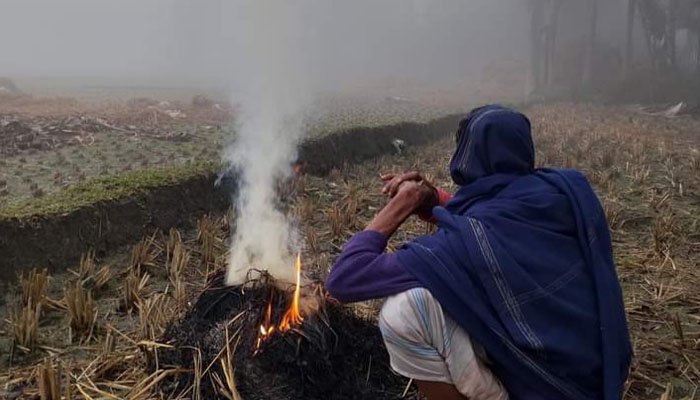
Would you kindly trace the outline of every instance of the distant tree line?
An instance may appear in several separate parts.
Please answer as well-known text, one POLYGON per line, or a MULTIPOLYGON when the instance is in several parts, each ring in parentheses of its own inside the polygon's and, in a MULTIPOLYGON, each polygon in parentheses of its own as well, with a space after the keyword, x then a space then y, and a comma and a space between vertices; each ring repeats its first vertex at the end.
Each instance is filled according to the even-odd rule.
POLYGON ((531 18, 531 93, 544 96, 560 93, 562 89, 562 82, 557 82, 557 76, 564 76, 563 84, 566 88, 566 93, 579 95, 592 92, 611 91, 625 92, 629 97, 646 97, 637 100, 662 101, 675 96, 696 97, 688 100, 700 102, 700 8, 700 0, 530 0, 531 18), (626 18, 614 23, 624 25, 624 36, 612 41, 608 38, 599 38, 600 9, 612 5, 626 8, 626 18), (577 25, 579 42, 563 44, 560 40, 561 34, 573 28, 569 25, 577 25), (561 23, 562 16, 579 23, 566 25, 561 23), (567 61, 564 53, 575 54, 575 62, 567 61), (609 84, 614 77, 616 85, 609 84))

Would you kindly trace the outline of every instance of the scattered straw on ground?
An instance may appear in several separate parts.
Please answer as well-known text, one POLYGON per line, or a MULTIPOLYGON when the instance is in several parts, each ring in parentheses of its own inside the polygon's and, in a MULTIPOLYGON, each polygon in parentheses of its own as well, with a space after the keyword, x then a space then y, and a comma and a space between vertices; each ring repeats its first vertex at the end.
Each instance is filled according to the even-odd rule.
MULTIPOLYGON (((700 140, 697 120, 645 116, 626 109, 564 104, 527 109, 532 118, 540 165, 580 168, 589 176, 601 198, 612 229, 617 264, 624 291, 635 357, 625 394, 625 400, 694 399, 700 377, 700 297, 695 289, 700 282, 698 263, 700 259, 700 140)), ((198 232, 157 233, 144 239, 138 247, 95 260, 95 266, 74 266, 75 273, 53 275, 45 284, 40 271, 26 278, 26 294, 17 293, 0 336, 0 388, 9 396, 27 397, 41 393, 47 398, 110 398, 159 398, 176 396, 160 391, 160 383, 188 371, 162 365, 148 373, 147 352, 166 345, 158 342, 166 326, 187 310, 204 286, 208 276, 223 268, 228 227, 225 216, 212 216, 200 221, 198 232), (96 309, 91 322, 88 296, 76 297, 75 285, 90 293, 96 309), (102 286, 96 272, 107 266, 113 278, 102 286), (80 315, 78 323, 71 326, 71 314, 80 315), (75 289, 64 293, 64 286, 75 289)), ((391 156, 334 171, 325 178, 305 176, 284 187, 289 214, 298 220, 303 239, 304 270, 310 277, 323 278, 346 239, 367 223, 385 201, 379 193, 378 174, 389 170, 421 169, 438 184, 450 188, 447 166, 453 145, 448 139, 423 148, 410 148, 401 156, 391 156)), ((391 249, 418 234, 430 232, 430 226, 411 219, 391 241, 391 249)), ((378 302, 355 305, 352 311, 368 318, 376 317, 378 302)), ((223 384, 230 377, 221 376, 223 384)))

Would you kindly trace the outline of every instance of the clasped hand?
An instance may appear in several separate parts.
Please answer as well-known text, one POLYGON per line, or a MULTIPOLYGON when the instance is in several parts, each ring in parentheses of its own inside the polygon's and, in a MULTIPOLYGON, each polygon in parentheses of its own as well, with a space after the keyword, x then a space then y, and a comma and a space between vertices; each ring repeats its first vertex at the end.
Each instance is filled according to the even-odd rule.
POLYGON ((391 173, 381 175, 383 185, 382 192, 388 196, 394 201, 400 201, 411 207, 413 212, 419 214, 426 214, 431 212, 433 207, 438 205, 438 196, 436 188, 430 182, 423 178, 419 172, 415 171, 397 174, 391 173))

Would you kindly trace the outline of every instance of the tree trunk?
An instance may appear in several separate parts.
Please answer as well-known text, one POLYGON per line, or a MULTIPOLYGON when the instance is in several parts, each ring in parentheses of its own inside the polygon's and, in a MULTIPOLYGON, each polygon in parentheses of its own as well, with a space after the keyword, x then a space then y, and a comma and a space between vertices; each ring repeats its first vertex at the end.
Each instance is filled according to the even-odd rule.
POLYGON ((647 0, 648 1, 641 1, 638 5, 638 9, 642 26, 649 59, 653 70, 658 71, 659 65, 657 54, 654 43, 655 33, 653 28, 654 24, 654 10, 651 2, 647 0))
POLYGON ((697 78, 699 82, 700 80, 700 30, 697 30, 696 33, 696 42, 697 47, 695 55, 696 59, 696 68, 697 78))
POLYGON ((668 12, 668 22, 667 27, 668 31, 667 35, 668 39, 668 52, 669 62, 668 64, 672 71, 676 71, 677 55, 677 47, 676 40, 678 8, 678 2, 675 0, 670 0, 668 12))
POLYGON ((533 4, 531 24, 531 68, 532 92, 536 92, 540 91, 542 84, 542 32, 544 5, 541 0, 535 0, 533 4))
POLYGON ((558 19, 562 2, 562 0, 553 0, 552 8, 549 19, 547 41, 547 54, 548 56, 546 61, 547 65, 547 74, 545 82, 548 89, 551 89, 554 78, 554 70, 556 51, 556 45, 558 30, 558 19))
POLYGON ((543 60, 543 69, 542 80, 541 84, 545 89, 549 89, 550 75, 550 66, 551 51, 550 44, 552 32, 551 31, 551 26, 547 25, 544 29, 543 46, 544 51, 543 60))
POLYGON ((594 81, 593 76, 594 72, 596 40, 598 9, 598 0, 590 0, 591 6, 590 10, 588 44, 586 48, 586 54, 582 82, 585 87, 592 85, 594 81))
POLYGON ((636 0, 628 0, 627 19, 626 43, 625 60, 625 74, 629 77, 634 61, 634 28, 635 22, 636 0))

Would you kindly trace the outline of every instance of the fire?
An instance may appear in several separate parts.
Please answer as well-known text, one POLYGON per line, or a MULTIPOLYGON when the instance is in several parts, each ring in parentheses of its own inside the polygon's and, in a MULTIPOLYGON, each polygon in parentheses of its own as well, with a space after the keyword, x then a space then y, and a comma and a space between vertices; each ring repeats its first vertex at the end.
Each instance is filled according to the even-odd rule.
POLYGON ((255 348, 254 355, 258 352, 263 341, 267 339, 274 331, 275 327, 271 323, 272 310, 272 306, 273 296, 271 297, 266 310, 264 323, 260 325, 260 331, 257 338, 255 348))
POLYGON ((303 322, 303 318, 300 313, 299 308, 301 287, 300 283, 301 273, 300 275, 301 267, 301 263, 300 254, 297 254, 296 265, 296 285, 291 306, 285 313, 279 326, 280 331, 286 331, 290 329, 292 325, 298 325, 303 322))
POLYGON ((274 295, 271 296, 266 309, 265 318, 259 328, 259 332, 256 343, 254 355, 258 352, 262 343, 269 338, 276 329, 280 331, 283 332, 290 330, 293 326, 299 325, 303 322, 303 318, 300 312, 301 280, 301 261, 300 254, 297 253, 295 270, 296 274, 296 283, 291 305, 287 310, 276 328, 272 322, 272 307, 274 295))
POLYGON ((274 325, 271 324, 272 306, 272 302, 273 298, 271 296, 270 302, 269 302, 266 310, 265 319, 264 323, 260 326, 260 329, 261 335, 265 336, 269 336, 274 330, 274 325))

